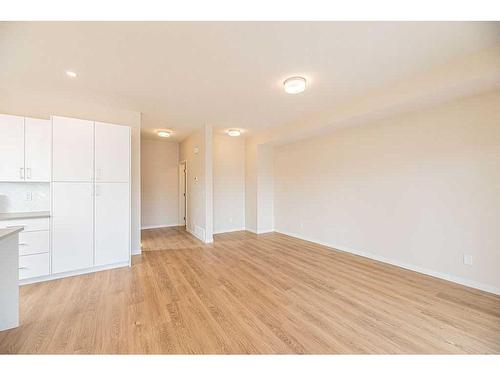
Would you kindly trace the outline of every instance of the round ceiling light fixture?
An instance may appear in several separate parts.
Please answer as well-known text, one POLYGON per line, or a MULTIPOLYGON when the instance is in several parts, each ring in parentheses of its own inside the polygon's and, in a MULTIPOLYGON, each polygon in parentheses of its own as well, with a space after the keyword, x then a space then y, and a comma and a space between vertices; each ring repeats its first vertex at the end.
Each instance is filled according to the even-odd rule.
POLYGON ((171 131, 167 130, 158 130, 157 133, 158 136, 163 138, 167 138, 171 136, 171 131))
POLYGON ((291 94, 295 94, 303 92, 306 88, 306 79, 302 77, 298 76, 294 76, 287 79, 283 82, 285 92, 291 94))
POLYGON ((73 78, 77 77, 77 73, 73 71, 68 71, 70 70, 66 71, 66 75, 69 77, 73 78))
POLYGON ((228 135, 232 137, 236 137, 241 135, 241 131, 237 129, 229 129, 227 132, 228 135))

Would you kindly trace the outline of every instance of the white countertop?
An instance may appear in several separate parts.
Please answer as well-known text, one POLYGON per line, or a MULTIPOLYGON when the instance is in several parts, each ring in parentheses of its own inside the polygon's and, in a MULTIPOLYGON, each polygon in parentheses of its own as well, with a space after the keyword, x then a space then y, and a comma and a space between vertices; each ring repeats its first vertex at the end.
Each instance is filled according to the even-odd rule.
POLYGON ((15 226, 17 227, 12 227, 8 228, 0 229, 0 239, 4 239, 3 238, 8 236, 19 232, 23 230, 25 228, 21 226, 15 226))
POLYGON ((0 220, 25 219, 30 218, 39 218, 50 217, 50 212, 48 211, 35 211, 33 212, 18 212, 4 213, 0 213, 0 220))

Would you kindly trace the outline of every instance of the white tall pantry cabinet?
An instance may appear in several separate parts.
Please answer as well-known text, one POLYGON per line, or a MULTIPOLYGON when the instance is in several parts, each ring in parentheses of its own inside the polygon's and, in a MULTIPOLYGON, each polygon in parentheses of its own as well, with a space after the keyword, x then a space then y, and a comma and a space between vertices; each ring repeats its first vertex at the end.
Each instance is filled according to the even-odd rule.
POLYGON ((130 127, 53 116, 53 157, 52 220, 53 235, 52 246, 52 273, 60 273, 129 263, 130 259, 130 127))
POLYGON ((128 261, 130 257, 130 150, 130 128, 96 122, 95 127, 95 228, 94 236, 95 266, 101 266, 128 261))

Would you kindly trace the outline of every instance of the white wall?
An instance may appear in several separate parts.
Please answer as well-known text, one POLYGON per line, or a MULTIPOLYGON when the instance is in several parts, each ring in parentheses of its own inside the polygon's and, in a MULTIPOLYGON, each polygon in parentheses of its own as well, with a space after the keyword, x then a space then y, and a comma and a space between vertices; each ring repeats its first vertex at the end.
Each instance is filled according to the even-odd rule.
POLYGON ((258 145, 257 166, 257 233, 262 233, 269 232, 274 230, 274 165, 273 161, 274 157, 274 149, 272 145, 258 145))
POLYGON ((131 194, 132 198, 131 217, 132 224, 131 228, 132 246, 132 253, 137 254, 141 252, 140 244, 141 214, 141 196, 140 187, 141 183, 140 158, 140 145, 141 113, 119 109, 93 100, 73 96, 69 93, 51 94, 47 92, 10 90, 0 95, 0 113, 22 116, 49 119, 51 115, 55 115, 85 119, 131 126, 131 160, 131 194))
POLYGON ((178 183, 178 143, 159 140, 152 140, 142 139, 141 144, 141 224, 143 229, 179 225, 178 220, 178 196, 179 192, 178 183))
POLYGON ((245 139, 241 137, 231 137, 226 134, 216 133, 213 138, 213 195, 214 199, 213 203, 214 233, 221 233, 245 229, 245 139))
POLYGON ((257 150, 258 146, 253 138, 247 138, 245 145, 245 229, 257 233, 257 158, 258 154, 257 150))
POLYGON ((186 223, 187 229, 201 240, 205 242, 212 242, 212 236, 212 198, 212 159, 211 155, 212 149, 211 145, 207 148, 206 142, 212 142, 210 129, 204 127, 194 132, 180 143, 179 148, 179 161, 186 161, 187 177, 187 219, 186 223), (194 153, 196 147, 198 152, 194 153), (210 139, 206 140, 207 135, 210 139))
POLYGON ((260 144, 260 139, 255 137, 251 137, 246 139, 245 182, 245 229, 255 233, 262 233, 269 232, 274 230, 274 199, 273 195, 274 189, 274 150, 272 144, 260 144))
POLYGON ((394 263, 498 293, 500 289, 500 200, 499 196, 500 174, 500 90, 358 127, 340 129, 327 136, 318 137, 279 147, 275 151, 275 230, 346 250, 362 253, 374 258, 394 263), (472 254, 474 263, 468 266, 463 263, 463 254, 472 254))

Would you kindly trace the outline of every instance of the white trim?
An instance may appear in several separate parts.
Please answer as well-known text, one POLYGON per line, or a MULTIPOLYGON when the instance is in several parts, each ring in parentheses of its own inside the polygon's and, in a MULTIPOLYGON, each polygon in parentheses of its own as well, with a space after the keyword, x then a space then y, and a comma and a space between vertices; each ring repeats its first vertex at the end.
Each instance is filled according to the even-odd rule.
POLYGON ((258 234, 262 234, 275 232, 275 230, 273 229, 259 229, 261 230, 256 230, 258 231, 254 233, 258 234))
MULTIPOLYGON (((138 249, 132 249, 131 254, 132 256, 137 255, 141 255, 142 251, 142 249, 140 248, 138 249)), ((129 265, 131 265, 131 261, 130 259, 129 265)))
POLYGON ((214 235, 217 234, 229 233, 239 231, 243 231, 247 230, 243 227, 239 227, 241 228, 236 228, 226 229, 218 230, 213 232, 214 235))
POLYGON ((205 212, 204 243, 213 243, 213 129, 212 125, 205 125, 204 132, 204 178, 205 212))
POLYGON ((179 225, 188 225, 188 169, 187 160, 185 159, 178 162, 177 170, 178 176, 178 221, 180 222, 184 221, 184 223, 179 225), (184 171, 185 169, 184 178, 184 191, 185 195, 182 197, 181 186, 181 176, 179 172, 181 165, 184 165, 184 171), (180 217, 181 207, 182 203, 184 203, 184 217, 182 218, 180 217))
POLYGON ((167 228, 170 227, 185 226, 182 224, 175 223, 172 223, 168 224, 163 224, 155 225, 143 226, 142 225, 141 230, 148 229, 167 228))
MULTIPOLYGON (((256 234, 262 234, 276 232, 276 230, 275 229, 263 230, 256 230, 249 228, 245 228, 241 230, 243 230, 256 234)), ((285 234, 284 232, 283 234, 285 234)))
POLYGON ((354 254, 360 256, 396 266, 406 269, 452 282, 491 293, 500 295, 500 288, 491 285, 485 284, 469 279, 429 269, 392 259, 387 258, 370 253, 340 246, 310 238, 299 234, 281 230, 275 230, 276 232, 307 241, 325 246, 331 248, 331 249, 354 254))
POLYGON ((190 229, 191 228, 186 227, 186 231, 204 243, 205 243, 205 239, 203 237, 199 236, 195 233, 196 232, 190 229))
POLYGON ((71 271, 49 275, 20 280, 19 281, 19 285, 23 285, 53 280, 57 279, 86 274, 117 268, 130 267, 129 261, 127 261, 113 264, 88 268, 79 270, 71 271))

